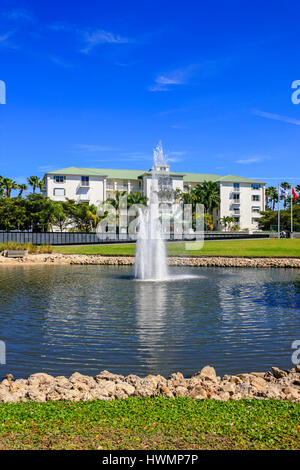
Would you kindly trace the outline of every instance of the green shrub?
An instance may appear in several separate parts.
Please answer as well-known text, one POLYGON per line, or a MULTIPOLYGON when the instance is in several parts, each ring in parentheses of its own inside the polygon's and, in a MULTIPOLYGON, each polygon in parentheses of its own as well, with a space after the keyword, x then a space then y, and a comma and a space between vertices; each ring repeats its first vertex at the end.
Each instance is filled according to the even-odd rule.
POLYGON ((7 243, 0 243, 0 252, 4 251, 5 250, 28 250, 28 253, 31 254, 52 253, 53 249, 51 245, 35 245, 31 243, 5 242, 7 243))

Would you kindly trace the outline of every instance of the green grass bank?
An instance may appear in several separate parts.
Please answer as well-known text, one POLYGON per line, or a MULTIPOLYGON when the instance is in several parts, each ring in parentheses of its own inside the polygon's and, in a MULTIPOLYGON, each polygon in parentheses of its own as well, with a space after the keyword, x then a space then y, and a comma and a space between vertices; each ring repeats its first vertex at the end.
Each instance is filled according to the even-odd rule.
MULTIPOLYGON (((300 257, 300 239, 257 239, 253 240, 214 241, 205 242, 203 248, 199 250, 186 250, 186 244, 182 242, 178 242, 167 243, 168 254, 176 256, 223 256, 246 257, 300 257)), ((96 245, 74 246, 54 247, 53 251, 65 254, 100 255, 134 255, 135 249, 135 244, 113 244, 111 245, 96 245)))
POLYGON ((269 400, 247 400, 222 402, 210 400, 206 401, 183 398, 170 399, 166 398, 129 398, 124 400, 83 402, 7 403, 0 405, 0 450, 11 449, 168 449, 300 449, 299 437, 300 405, 294 402, 269 400))

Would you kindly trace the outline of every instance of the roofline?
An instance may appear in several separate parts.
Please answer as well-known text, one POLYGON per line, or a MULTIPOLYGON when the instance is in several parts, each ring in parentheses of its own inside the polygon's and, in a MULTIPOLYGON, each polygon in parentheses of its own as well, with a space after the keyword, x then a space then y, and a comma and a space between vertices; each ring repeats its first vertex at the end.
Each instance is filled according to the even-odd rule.
MULTIPOLYGON (((170 176, 178 176, 178 177, 182 176, 182 177, 186 176, 186 173, 182 174, 183 173, 169 172, 168 171, 163 173, 170 176)), ((150 176, 154 173, 149 172, 145 172, 143 173, 138 177, 149 176, 150 176)))
MULTIPOLYGON (((214 182, 225 183, 232 183, 236 182, 242 184, 254 184, 254 183, 266 185, 266 182, 249 178, 244 177, 240 177, 233 175, 228 175, 222 176, 214 174, 188 173, 165 172, 170 176, 183 177, 183 182, 185 177, 190 177, 190 175, 198 175, 203 181, 191 180, 185 183, 197 183, 205 181, 209 181, 209 179, 203 179, 203 177, 212 177, 214 182), (246 181, 235 181, 235 178, 240 179, 246 181), (232 180, 228 179, 232 176, 232 180)), ((104 173, 102 174, 94 174, 93 171, 97 171, 97 168, 69 167, 69 168, 60 170, 50 171, 45 173, 43 179, 48 175, 55 175, 76 176, 80 176, 80 170, 84 170, 85 174, 86 173, 92 172, 87 176, 95 177, 114 178, 119 179, 117 175, 114 177, 104 173), (78 171, 78 174, 75 174, 70 171, 71 168, 78 171), (69 170, 70 172, 64 171, 62 170, 69 170)), ((127 178, 125 176, 125 179, 134 179, 138 180, 144 176, 150 176, 152 175, 151 171, 141 171, 141 173, 133 177, 127 178)), ((141 170, 115 169, 104 169, 107 171, 126 171, 130 172, 132 171, 137 173, 141 170)), ((121 175, 120 179, 124 179, 121 175)))

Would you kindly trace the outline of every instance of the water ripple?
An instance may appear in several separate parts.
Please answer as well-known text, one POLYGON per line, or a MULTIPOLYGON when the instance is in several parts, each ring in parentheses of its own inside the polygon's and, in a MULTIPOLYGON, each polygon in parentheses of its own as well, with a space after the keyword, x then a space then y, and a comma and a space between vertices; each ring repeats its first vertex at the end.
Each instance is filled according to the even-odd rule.
POLYGON ((291 342, 300 338, 300 285, 296 270, 275 269, 193 268, 172 267, 171 276, 177 282, 135 282, 132 278, 132 268, 112 266, 11 266, 1 267, 0 278, 0 339, 6 341, 7 351, 7 365, 0 365, 1 377, 10 371, 19 378, 41 370, 56 375, 69 375, 75 370, 92 375, 103 369, 125 374, 133 372, 139 374, 158 373, 167 374, 180 369, 186 376, 207 364, 214 364, 219 374, 268 369, 272 364, 284 368, 291 367, 291 342))

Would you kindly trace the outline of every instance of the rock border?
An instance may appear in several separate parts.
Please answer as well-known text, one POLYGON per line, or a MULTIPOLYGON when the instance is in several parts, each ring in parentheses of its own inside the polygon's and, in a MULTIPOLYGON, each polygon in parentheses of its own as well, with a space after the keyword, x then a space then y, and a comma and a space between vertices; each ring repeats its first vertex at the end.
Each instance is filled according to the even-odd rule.
MULTIPOLYGON (((300 268, 300 258, 269 258, 225 257, 213 256, 200 257, 172 256, 168 258, 168 265, 179 266, 206 267, 212 266, 215 267, 239 267, 243 268, 247 267, 254 268, 300 268)), ((50 254, 29 254, 22 258, 8 258, 0 255, 0 265, 52 265, 56 264, 61 265, 117 265, 121 266, 126 265, 133 265, 135 260, 134 256, 114 256, 92 255, 79 255, 81 254, 66 255, 55 253, 50 254)))
POLYGON ((300 403, 300 364, 294 368, 289 370, 282 370, 273 366, 269 372, 256 372, 232 375, 217 376, 215 369, 210 366, 206 366, 189 378, 185 378, 181 372, 173 373, 167 378, 160 375, 149 375, 143 378, 133 374, 126 376, 115 374, 105 370, 93 377, 74 372, 69 378, 63 376, 54 377, 45 373, 38 373, 31 375, 26 379, 15 379, 10 373, 0 383, 0 403, 16 402, 77 401, 124 399, 130 397, 155 397, 159 396, 171 398, 182 397, 204 400, 208 399, 222 401, 246 399, 251 398, 289 400, 300 403))

